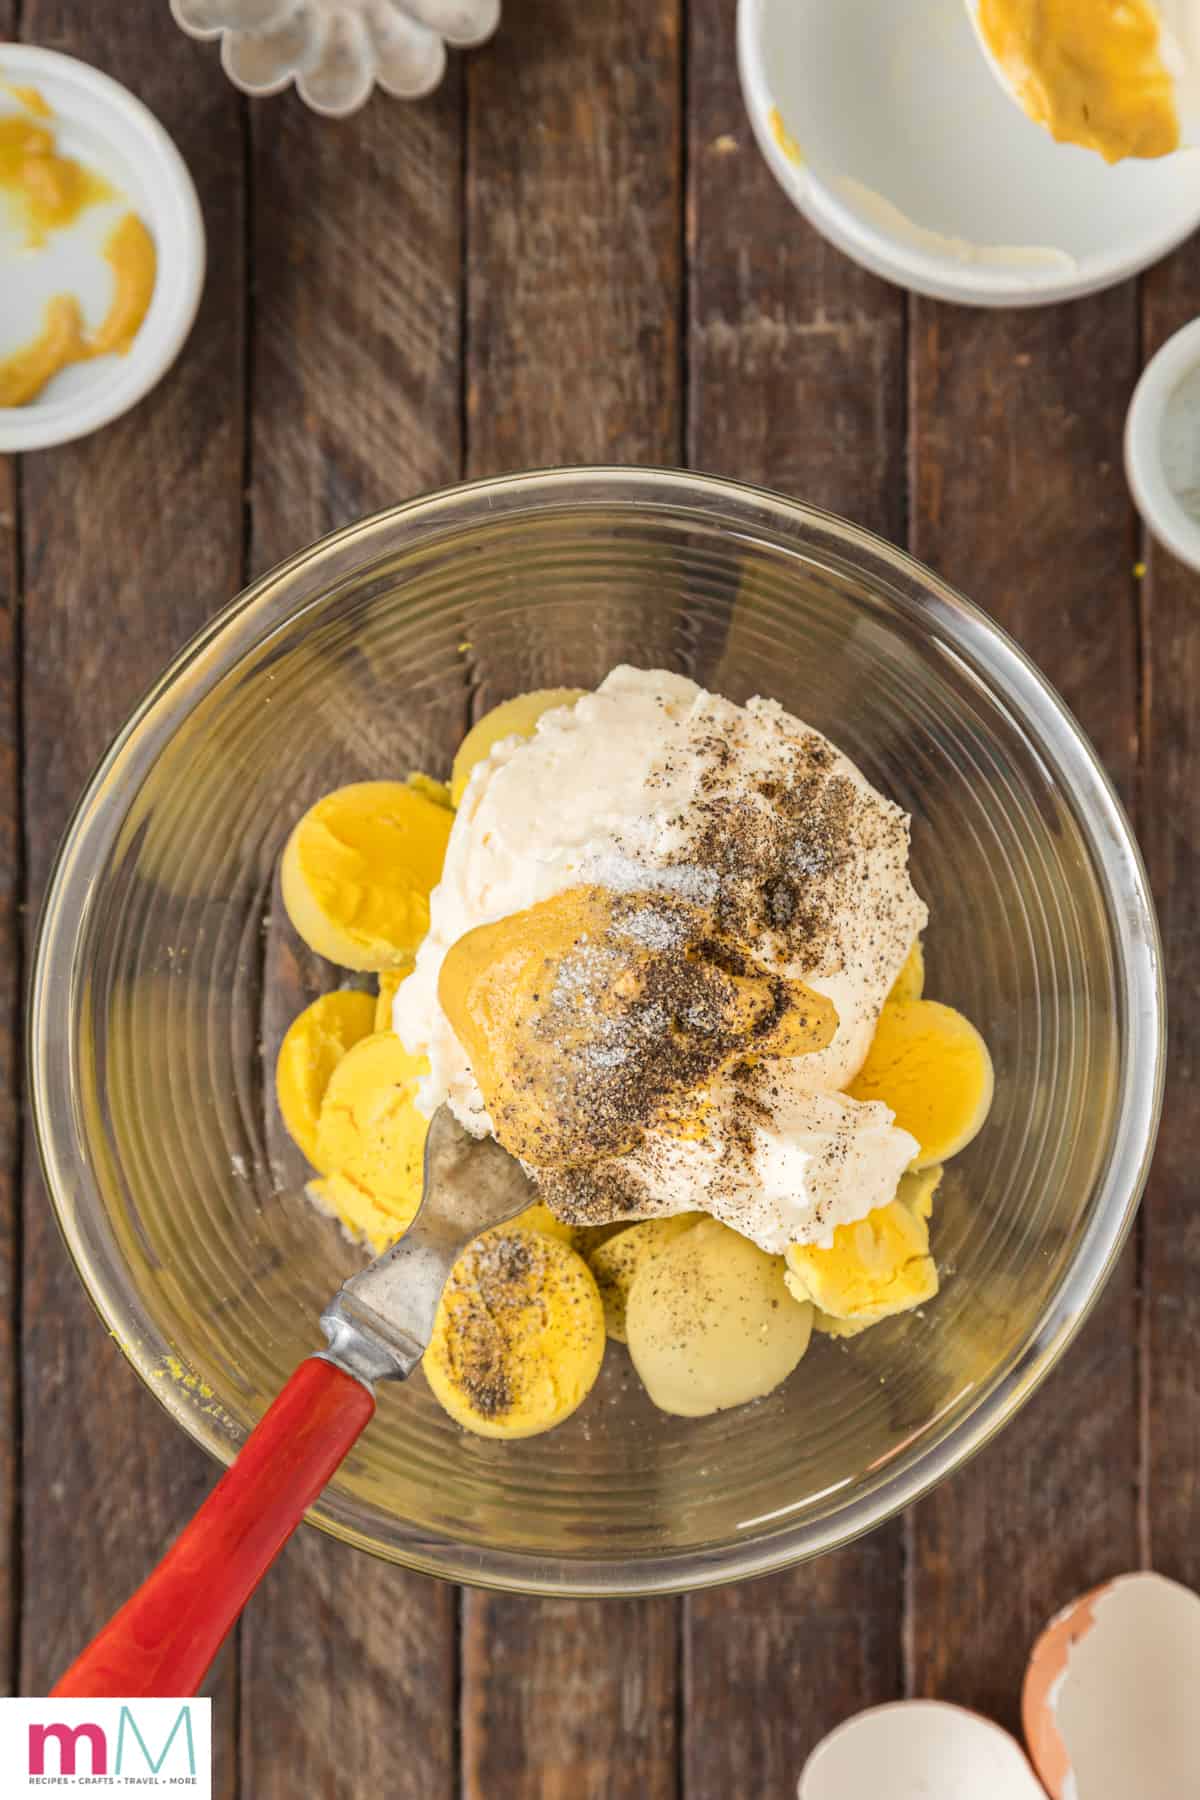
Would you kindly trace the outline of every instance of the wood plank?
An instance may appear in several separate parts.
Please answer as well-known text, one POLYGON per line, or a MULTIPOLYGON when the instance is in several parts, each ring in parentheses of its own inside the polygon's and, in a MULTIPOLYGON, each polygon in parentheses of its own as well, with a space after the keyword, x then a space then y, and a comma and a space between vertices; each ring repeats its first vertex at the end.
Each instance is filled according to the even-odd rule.
MULTIPOLYGON (((21 1099, 23 1076, 21 1041, 22 956, 21 919, 23 835, 20 810, 19 679, 20 582, 19 553, 19 473, 16 458, 0 457, 0 1365, 0 1619, 0 1692, 16 1692, 20 1569, 20 1264, 21 1099)), ((13 36, 16 23, 15 0, 0 0, 0 40, 13 36)))
MULTIPOLYGON (((499 36, 469 68, 467 451, 469 474, 570 462, 675 463, 680 455, 680 18, 677 0, 652 0, 645 7, 570 7, 547 0, 508 10, 499 36)), ((591 1604, 469 1593, 464 1594, 462 1694, 463 1792, 467 1800, 499 1795, 556 1800, 654 1800, 676 1792, 677 1605, 669 1600, 591 1604)), ((478 710, 529 682, 479 646, 471 662, 478 710)), ((598 656, 645 662, 656 647, 632 625, 626 638, 609 630, 598 656)), ((542 682, 562 679, 548 664, 542 682)))
MULTIPOLYGON (((334 527, 422 490, 456 480, 460 472, 461 88, 454 65, 442 91, 429 101, 413 106, 377 94, 351 121, 320 121, 289 94, 253 108, 253 412, 250 555, 257 572, 334 527)), ((330 1800, 385 1792, 391 1800, 435 1800, 454 1791, 454 1703, 457 1631, 455 1590, 399 1569, 369 1562, 314 1530, 294 1538, 252 1603, 243 1625, 242 1793, 257 1800, 292 1800, 302 1776, 304 1792, 330 1800)), ((279 1036, 296 1009, 342 976, 296 953, 296 941, 276 905, 265 943, 265 1050, 268 1070, 279 1036)), ((446 768, 465 715, 451 706, 445 749, 446 768)))
MULTIPOLYGON (((1195 1148, 1200 1139, 1200 1101, 1197 1097, 1200 1039, 1200 812, 1195 771, 1200 761, 1200 631, 1197 627, 1200 578, 1147 538, 1144 607, 1143 777, 1139 789, 1138 820, 1160 916, 1169 1002, 1169 1041, 1164 1126, 1142 1217, 1145 1246, 1143 1278, 1147 1475, 1142 1507, 1148 1554, 1163 1573, 1200 1589, 1200 1410, 1196 1406, 1195 1347, 1200 1319, 1200 1197, 1194 1175, 1195 1148)), ((1144 278, 1144 339, 1147 355, 1195 316, 1200 246, 1195 240, 1144 278)))
POLYGON ((689 37, 688 240, 690 316, 688 326, 689 464, 758 483, 842 514, 895 541, 902 537, 906 519, 904 295, 851 263, 805 224, 776 183, 754 141, 737 82, 733 8, 726 0, 692 0, 689 37))
POLYGON ((499 35, 469 67, 469 223, 467 412, 469 472, 476 474, 558 464, 678 460, 680 445, 680 0, 650 0, 645 6, 565 6, 558 0, 530 0, 506 15, 499 35))
POLYGON ((14 460, 0 457, 0 1365, 0 1637, 0 1692, 16 1692, 16 1651, 20 1597, 19 1494, 21 1459, 21 1422, 19 1404, 20 1282, 19 1195, 20 1190, 22 1053, 21 1048, 22 948, 21 942, 22 840, 20 801, 18 707, 18 654, 20 614, 17 469, 14 460))
MULTIPOLYGON (((91 439, 25 459, 23 481, 25 809, 31 918, 68 810, 111 734, 167 658, 239 584, 241 541, 241 310, 242 165, 237 103, 203 51, 181 35, 157 0, 118 9, 82 9, 59 0, 29 0, 23 10, 23 37, 82 57, 111 72, 147 101, 173 135, 197 180, 211 245, 225 247, 227 280, 210 280, 195 331, 176 368, 134 412, 91 439)), ((26 1157, 24 1412, 40 1426, 25 1441, 24 1588, 21 1677, 24 1692, 41 1693, 146 1572, 213 1482, 213 1465, 161 1413, 99 1327, 53 1224, 32 1155, 26 1157)), ((216 1794, 233 1794, 234 1658, 226 1652, 213 1673, 216 1794)))
MULTIPOLYGON (((770 486, 843 514, 894 539, 903 533, 906 509, 904 410, 904 296, 850 264, 806 226, 780 191, 753 141, 737 85, 733 8, 723 0, 692 0, 689 68, 689 463, 770 486)), ((901 1545, 898 1525, 850 1548, 773 1579, 691 1596, 685 1603, 686 1656, 684 1790, 689 1800, 722 1800, 732 1793, 782 1794, 792 1790, 806 1756, 824 1732, 863 1706, 893 1698, 901 1691, 901 1545), (803 1680, 780 1680, 780 1671, 803 1669, 803 1680)))
MULTIPOLYGON (((952 308, 914 300, 911 342, 915 487, 912 544, 915 552, 986 607, 1023 643, 1087 728, 1122 792, 1131 796, 1136 754, 1137 629, 1132 593, 1133 527, 1121 465, 1122 416, 1136 371, 1138 335, 1135 290, 1131 284, 1071 307, 1004 312, 952 308)), ((1038 1630, 1058 1607, 1090 1585, 1138 1561, 1135 1492, 1138 1445, 1133 1253, 1123 1261, 1090 1323, 1055 1375, 1012 1425, 970 1466, 914 1510, 910 1561, 912 1688, 973 1706, 1015 1725, 1024 1659, 1038 1630)))
POLYGON ((464 1800, 503 1795, 508 1800, 665 1800, 676 1792, 676 1603, 669 1601, 614 1601, 598 1602, 554 1601, 464 1591, 462 1724, 464 1800))

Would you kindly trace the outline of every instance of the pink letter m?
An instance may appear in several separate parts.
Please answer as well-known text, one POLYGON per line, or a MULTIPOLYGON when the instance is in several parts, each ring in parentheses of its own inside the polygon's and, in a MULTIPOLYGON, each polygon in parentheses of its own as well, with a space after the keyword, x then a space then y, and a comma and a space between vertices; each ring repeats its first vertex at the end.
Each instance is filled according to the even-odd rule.
POLYGON ((59 1775, 76 1775, 76 1753, 79 1738, 85 1738, 90 1746, 92 1775, 107 1775, 107 1749, 105 1733, 98 1724, 83 1724, 73 1728, 62 1724, 47 1726, 29 1725, 29 1774, 34 1775, 45 1775, 45 1741, 53 1737, 59 1745, 59 1775))

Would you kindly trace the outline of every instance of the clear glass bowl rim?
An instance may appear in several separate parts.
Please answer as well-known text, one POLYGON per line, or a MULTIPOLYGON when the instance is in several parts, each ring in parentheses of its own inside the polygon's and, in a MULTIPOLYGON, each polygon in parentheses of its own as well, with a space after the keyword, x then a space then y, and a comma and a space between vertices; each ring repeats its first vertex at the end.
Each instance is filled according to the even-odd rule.
POLYGON ((984 1447, 1049 1375, 1093 1307, 1129 1233, 1149 1171, 1162 1101, 1166 1044, 1166 1010, 1158 927, 1141 855, 1115 790, 1079 724, 1024 652, 989 616, 903 550, 835 515, 764 489, 691 471, 614 466, 529 471, 455 485, 381 511, 317 540, 246 587, 177 653, 114 739, 76 805, 51 872, 37 930, 27 1013, 27 1053, 34 1134, 49 1197, 69 1253, 97 1312, 149 1390, 190 1436, 221 1463, 231 1463, 239 1446, 216 1419, 189 1405, 186 1389, 156 1379, 167 1346, 143 1311, 108 1231, 103 1265, 85 1241, 104 1219, 96 1182, 79 1155, 72 1003, 80 942, 92 871, 102 864, 143 776, 190 712, 240 661, 326 595, 332 586, 384 556, 487 521, 593 507, 694 516, 698 525, 835 559, 867 583, 875 573, 893 605, 932 626, 971 662, 1048 758, 1074 806, 1115 921, 1113 951, 1128 1027, 1112 1152, 1101 1177, 1092 1214, 1061 1281, 1019 1355, 983 1389, 969 1414, 925 1448, 900 1458, 882 1482, 825 1517, 705 1549, 630 1560, 544 1558, 493 1549, 484 1557, 448 1542, 404 1553, 382 1544, 324 1501, 306 1516, 333 1536, 427 1574, 503 1591, 550 1595, 625 1596, 686 1591, 767 1574, 853 1541, 913 1503, 984 1447))

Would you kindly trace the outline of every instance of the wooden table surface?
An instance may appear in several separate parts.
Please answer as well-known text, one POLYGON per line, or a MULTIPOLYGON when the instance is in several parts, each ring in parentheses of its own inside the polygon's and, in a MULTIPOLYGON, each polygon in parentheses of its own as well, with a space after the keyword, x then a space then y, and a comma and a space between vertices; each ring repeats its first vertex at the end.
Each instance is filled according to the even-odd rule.
POLYGON ((249 578, 330 528, 428 487, 523 466, 597 461, 693 465, 772 486, 848 515, 911 549, 992 611, 1031 652, 1086 725, 1135 818, 1161 909, 1174 1011, 1165 1133, 1137 1235, 1084 1334, 1022 1418, 955 1480, 866 1542, 791 1574, 688 1599, 587 1606, 452 1591, 303 1531, 268 1578, 214 1672, 217 1787, 221 1800, 461 1796, 718 1800, 792 1794, 806 1751, 846 1714, 904 1693, 960 1700, 1014 1725, 1020 1674, 1033 1634, 1058 1604, 1113 1572, 1144 1563, 1200 1586, 1200 1412, 1193 1372, 1200 1299, 1199 911, 1200 583, 1141 537, 1120 466, 1122 417, 1143 358, 1200 304, 1200 243, 1106 295, 1061 308, 991 313, 913 299, 859 271, 810 232, 781 197, 753 145, 734 74, 734 0, 510 0, 495 43, 452 67, 438 96, 413 106, 378 96, 351 122, 319 121, 291 95, 248 106, 220 73, 215 49, 183 38, 162 1, 0 0, 0 31, 94 61, 147 100, 183 149, 203 199, 211 263, 200 320, 175 370, 132 415, 84 442, 0 466, 0 1125, 2 1135, 0 1389, 0 1660, 14 1689, 41 1694, 202 1497, 215 1472, 145 1392, 95 1318, 58 1239, 23 1122, 20 1000, 34 914, 68 810, 105 742, 170 653, 249 578))

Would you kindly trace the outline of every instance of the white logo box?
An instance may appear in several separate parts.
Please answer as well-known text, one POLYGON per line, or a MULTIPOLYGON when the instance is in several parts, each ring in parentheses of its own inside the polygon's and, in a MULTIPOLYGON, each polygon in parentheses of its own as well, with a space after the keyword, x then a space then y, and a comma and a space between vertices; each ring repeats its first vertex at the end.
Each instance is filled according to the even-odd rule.
POLYGON ((211 1700, 207 1698, 174 1699, 92 1699, 0 1698, 0 1793, 7 1800, 61 1793, 72 1795, 104 1790, 186 1795, 189 1800, 212 1800, 211 1741, 211 1700))

